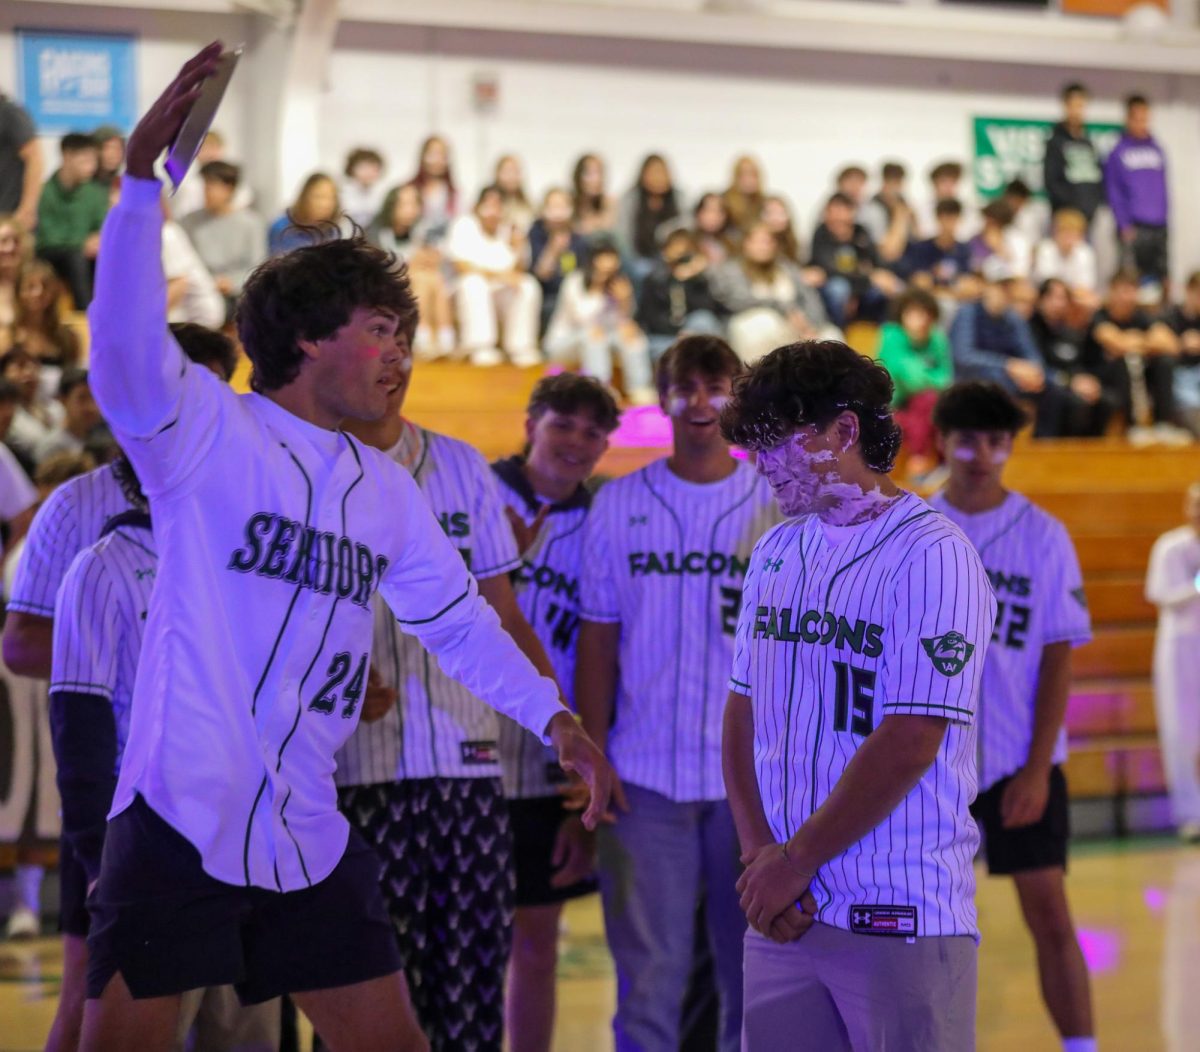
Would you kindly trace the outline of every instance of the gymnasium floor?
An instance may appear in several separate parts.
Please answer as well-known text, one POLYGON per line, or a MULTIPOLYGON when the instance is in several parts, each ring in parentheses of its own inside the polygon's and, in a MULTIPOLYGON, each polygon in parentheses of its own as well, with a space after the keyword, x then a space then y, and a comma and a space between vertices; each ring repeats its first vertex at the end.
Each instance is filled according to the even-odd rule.
MULTIPOLYGON (((1101 1047, 1108 1052, 1196 1052, 1200 1044, 1200 850, 1160 839, 1082 844, 1076 847, 1069 886, 1093 980, 1101 1047)), ((985 937, 980 953, 979 1052, 1054 1052, 1059 1047, 1040 1005, 1030 948, 1009 886, 1004 881, 982 879, 978 904, 985 937)), ((608 1021, 615 990, 611 968, 595 898, 574 904, 568 913, 560 971, 560 1012, 556 1052, 603 1052, 610 1047, 608 1021)), ((0 943, 0 1052, 40 1051, 53 1011, 62 966, 57 941, 49 938, 30 943, 0 943)))

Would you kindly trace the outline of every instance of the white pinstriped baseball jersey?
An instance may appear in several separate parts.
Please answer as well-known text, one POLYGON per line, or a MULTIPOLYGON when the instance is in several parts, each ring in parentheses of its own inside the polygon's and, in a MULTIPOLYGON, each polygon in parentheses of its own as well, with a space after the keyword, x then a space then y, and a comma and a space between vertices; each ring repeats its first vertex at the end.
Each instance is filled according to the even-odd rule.
POLYGON ((608 753, 621 779, 679 801, 723 799, 726 795, 720 761, 724 701, 744 578, 756 540, 781 517, 769 486, 748 463, 740 462, 728 478, 708 485, 685 482, 670 472, 665 458, 600 488, 585 528, 581 607, 584 620, 620 624, 619 673, 614 722, 608 738, 608 753))
POLYGON ((977 555, 960 531, 916 496, 904 493, 874 520, 861 526, 831 530, 812 517, 787 521, 769 532, 756 547, 746 585, 729 688, 752 699, 755 729, 755 766, 764 810, 777 841, 786 842, 827 797, 866 736, 889 714, 931 715, 950 719, 939 757, 894 812, 858 843, 820 868, 812 884, 822 922, 848 930, 868 930, 879 906, 903 935, 977 935, 972 860, 980 839, 967 807, 976 795, 975 712, 986 647, 996 613, 991 588, 977 555))
MULTIPOLYGON (((409 779, 440 777, 499 777, 497 713, 445 672, 417 638, 404 632, 386 606, 377 601, 374 624, 375 668, 383 682, 399 691, 399 704, 380 720, 361 724, 337 755, 337 785, 363 785, 409 779)), ((521 562, 493 473, 481 454, 465 442, 407 424, 402 439, 387 455, 406 466, 443 530, 477 580, 512 572, 521 562)))
POLYGON ((79 552, 99 539, 104 526, 113 516, 130 509, 131 505, 117 478, 113 465, 107 465, 63 483, 47 499, 34 516, 16 572, 9 609, 49 618, 54 616, 57 592, 72 561, 79 552))
MULTIPOLYGON (((579 622, 580 576, 583 554, 584 528, 592 496, 582 486, 574 498, 551 508, 532 546, 522 556, 522 564, 513 576, 519 606, 544 647, 569 704, 574 706, 573 691, 579 622)), ((500 716, 500 754, 505 794, 513 800, 555 795, 564 777, 553 752, 513 721, 500 716)), ((521 485, 519 462, 515 459, 494 464, 502 500, 529 525, 537 516, 539 505, 527 483, 521 485)))
MULTIPOLYGON (((961 528, 979 553, 997 598, 997 619, 984 667, 978 718, 979 784, 981 792, 1024 766, 1032 743, 1035 704, 1042 649, 1048 644, 1066 641, 1077 647, 1092 637, 1080 566, 1070 536, 1062 523, 1018 493, 1008 493, 1000 507, 978 514, 967 514, 952 506, 941 491, 929 503, 961 528)), ((1063 763, 1068 757, 1066 728, 1060 730, 1052 762, 1063 763)))
POLYGON ((93 392, 150 498, 160 563, 134 695, 133 716, 111 814, 126 809, 136 794, 198 849, 205 871, 226 883, 289 891, 314 885, 330 873, 344 854, 349 826, 337 807, 333 759, 357 722, 371 648, 372 600, 377 591, 450 673, 533 731, 541 732, 562 709, 554 683, 539 676, 501 627, 408 474, 387 457, 342 433, 311 425, 260 394, 237 395, 208 369, 189 362, 167 330, 160 254, 161 184, 128 176, 103 228, 91 322, 93 392))
POLYGON ((56 606, 50 691, 88 694, 106 698, 112 705, 116 722, 118 766, 127 740, 135 680, 148 609, 157 573, 158 558, 147 518, 146 525, 120 525, 77 554, 62 582, 56 606))

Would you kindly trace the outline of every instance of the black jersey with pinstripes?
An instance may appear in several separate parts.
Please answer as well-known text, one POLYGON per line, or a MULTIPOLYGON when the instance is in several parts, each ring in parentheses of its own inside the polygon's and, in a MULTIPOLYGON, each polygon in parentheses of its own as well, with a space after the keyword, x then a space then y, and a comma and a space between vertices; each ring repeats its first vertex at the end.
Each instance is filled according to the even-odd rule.
POLYGON ((814 517, 787 521, 766 534, 756 547, 746 584, 729 687, 752 698, 755 727, 755 765, 763 806, 776 839, 786 840, 821 806, 866 737, 887 715, 926 715, 948 719, 946 738, 935 762, 893 813, 867 836, 821 868, 812 884, 822 922, 849 929, 855 906, 884 905, 915 908, 918 935, 977 935, 972 860, 979 838, 967 808, 976 791, 975 714, 986 649, 995 615, 995 599, 977 554, 955 526, 911 494, 904 494, 877 518, 860 527, 828 530, 814 517))

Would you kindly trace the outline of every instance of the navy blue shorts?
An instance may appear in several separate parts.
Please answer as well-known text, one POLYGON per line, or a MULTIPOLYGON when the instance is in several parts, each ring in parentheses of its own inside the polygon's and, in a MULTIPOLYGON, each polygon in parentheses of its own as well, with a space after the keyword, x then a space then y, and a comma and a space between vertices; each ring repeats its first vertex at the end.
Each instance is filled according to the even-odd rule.
POLYGON ((243 1004, 259 1003, 284 994, 349 985, 398 972, 401 966, 396 940, 380 889, 381 865, 375 852, 352 830, 344 856, 329 876, 312 887, 288 893, 226 884, 204 872, 198 850, 137 796, 131 806, 109 821, 99 882, 88 902, 91 919, 87 984, 89 998, 97 998, 118 972, 136 999, 164 996, 198 988, 233 984, 243 1004))
POLYGON ((571 815, 559 795, 522 799, 511 799, 507 802, 513 835, 516 882, 515 904, 520 908, 555 904, 594 893, 598 887, 596 879, 592 877, 563 888, 552 887, 551 881, 554 874, 553 854, 559 830, 563 822, 571 815))
POLYGON ((60 891, 60 929, 62 933, 83 938, 87 936, 89 929, 89 917, 86 903, 88 878, 85 870, 66 839, 62 838, 60 842, 59 865, 60 891))
POLYGON ((1008 875, 1046 868, 1066 868, 1070 833, 1068 788, 1064 774, 1057 764, 1050 771, 1048 801, 1042 819, 1028 826, 1012 829, 1004 828, 1001 816, 1001 803, 1004 791, 1011 780, 1011 776, 1000 780, 979 795, 970 809, 982 832, 984 849, 989 875, 1008 875))

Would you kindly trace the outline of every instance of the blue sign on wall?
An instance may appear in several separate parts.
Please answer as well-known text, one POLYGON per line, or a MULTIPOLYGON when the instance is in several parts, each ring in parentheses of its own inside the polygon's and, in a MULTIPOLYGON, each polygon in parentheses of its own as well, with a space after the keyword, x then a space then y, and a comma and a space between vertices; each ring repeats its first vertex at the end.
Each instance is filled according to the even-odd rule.
POLYGON ((135 78, 134 36, 18 30, 18 79, 22 101, 41 134, 61 134, 71 131, 89 132, 104 124, 115 125, 128 135, 137 121, 135 78))

